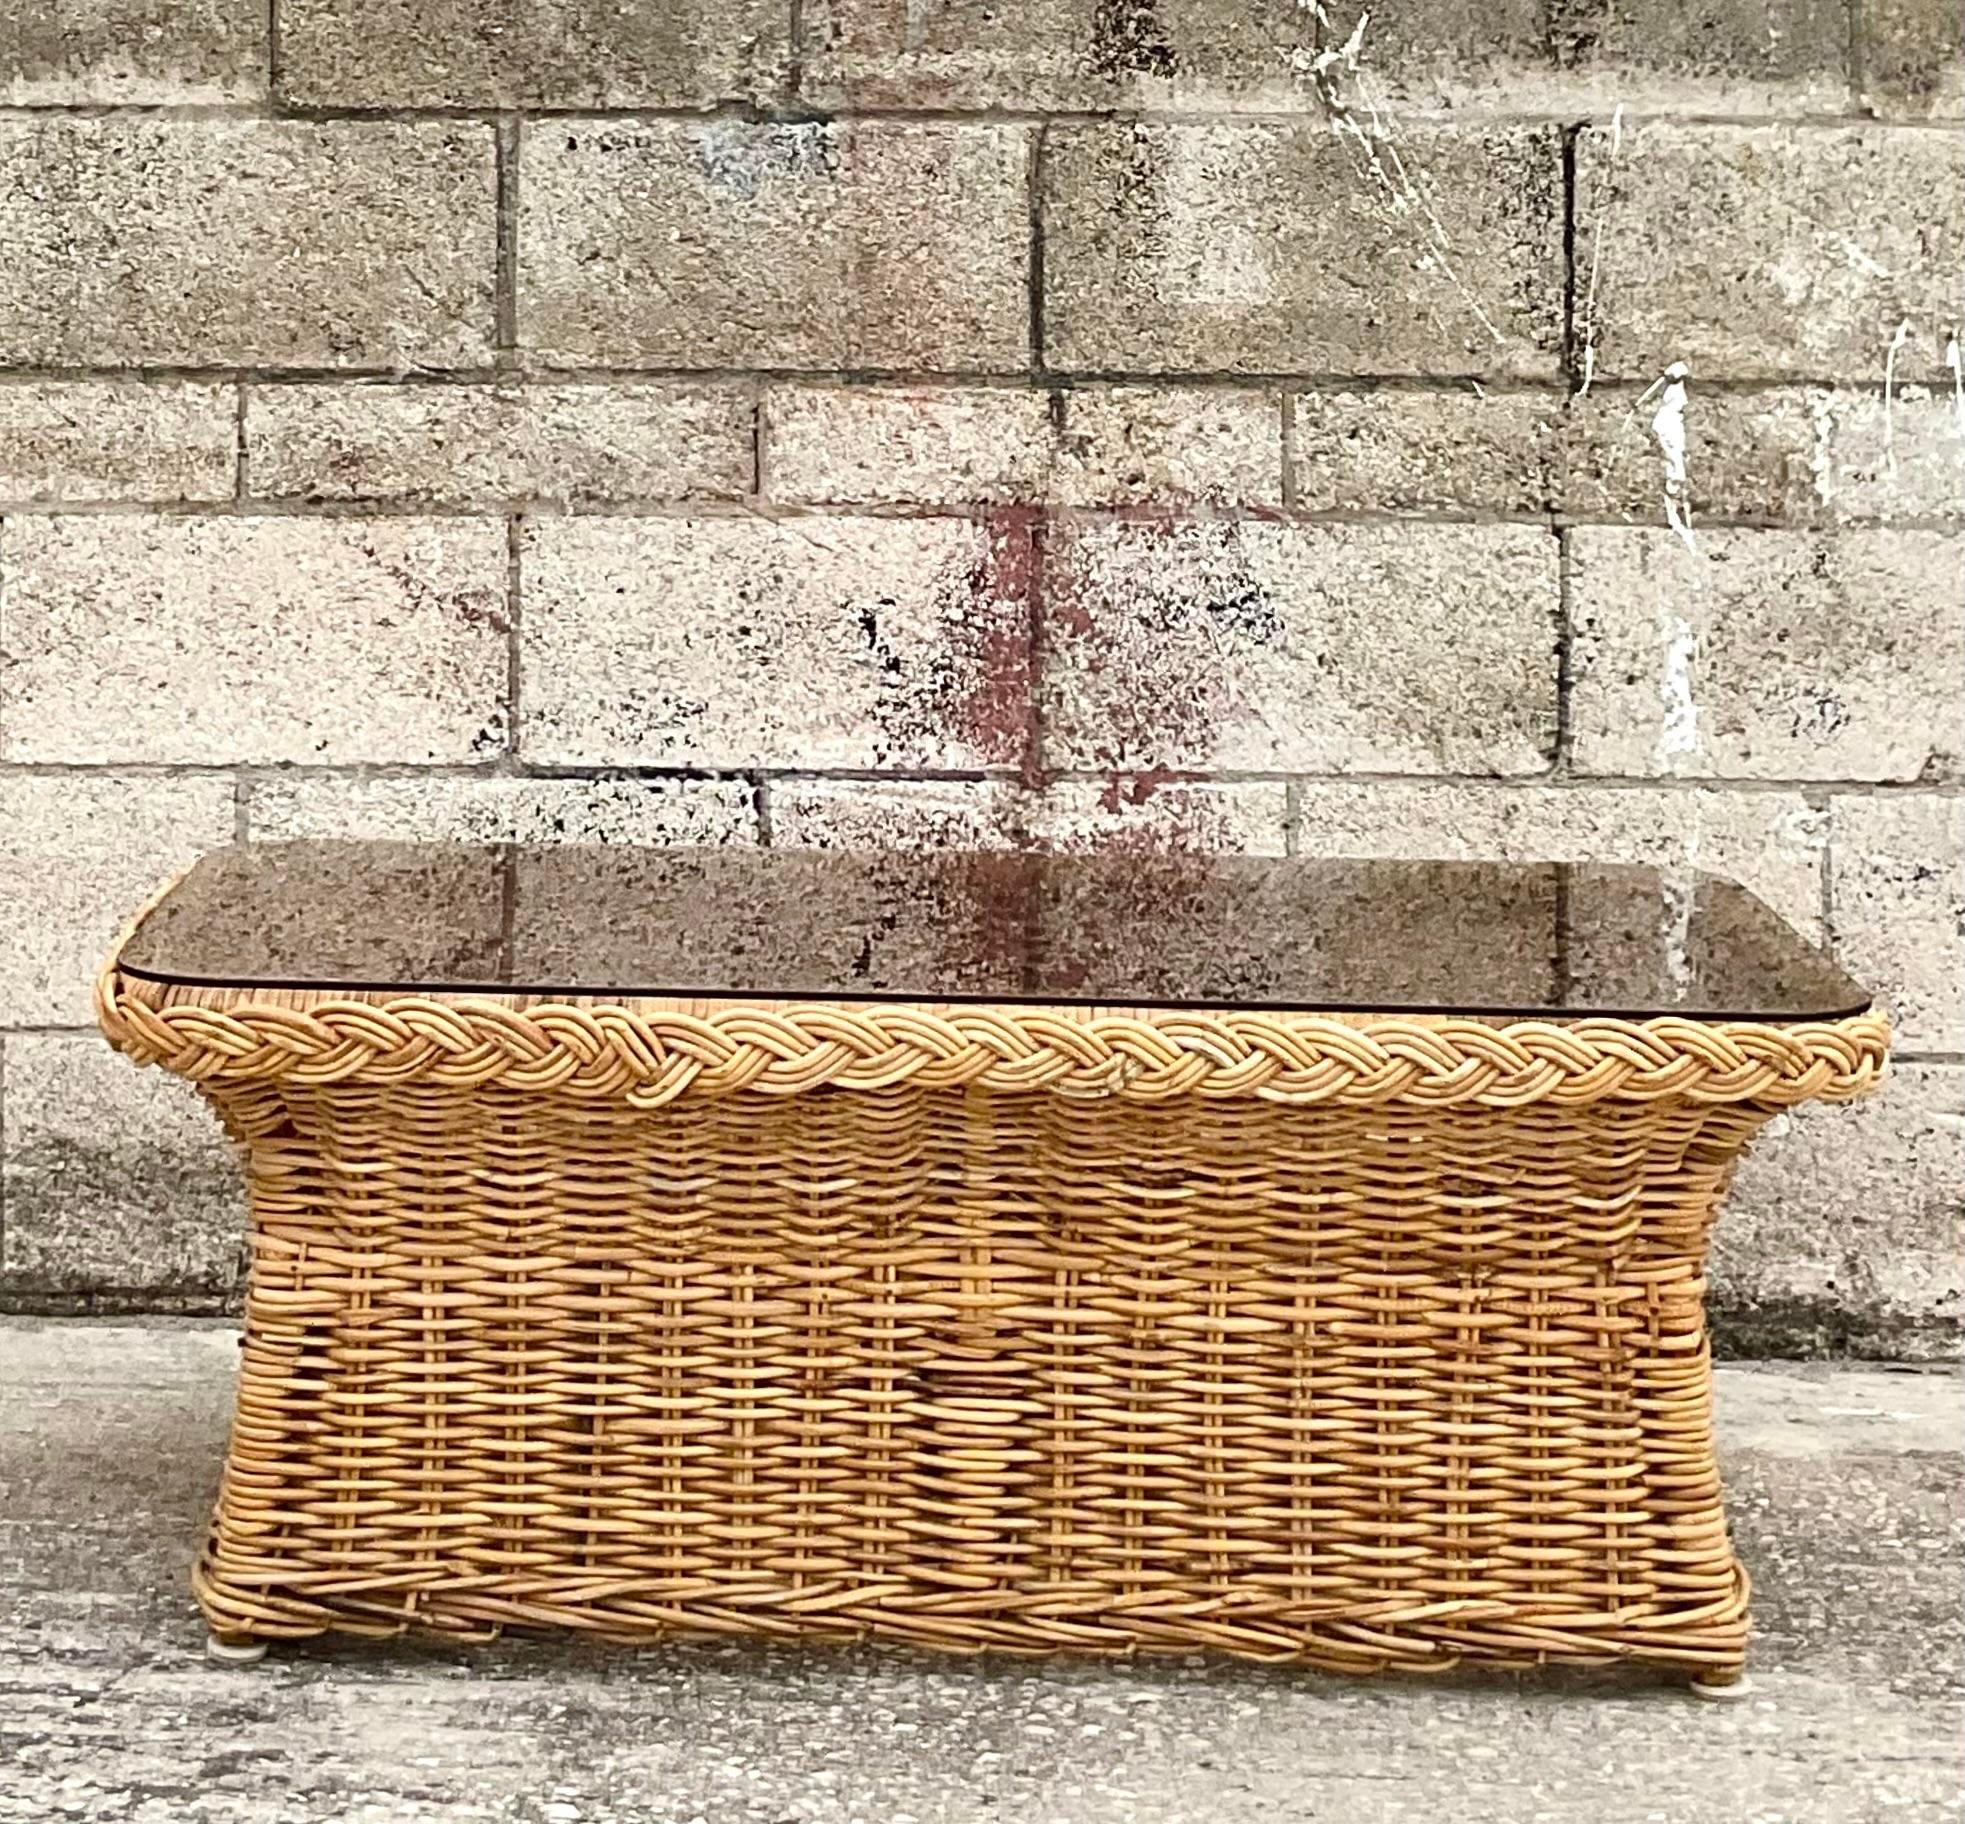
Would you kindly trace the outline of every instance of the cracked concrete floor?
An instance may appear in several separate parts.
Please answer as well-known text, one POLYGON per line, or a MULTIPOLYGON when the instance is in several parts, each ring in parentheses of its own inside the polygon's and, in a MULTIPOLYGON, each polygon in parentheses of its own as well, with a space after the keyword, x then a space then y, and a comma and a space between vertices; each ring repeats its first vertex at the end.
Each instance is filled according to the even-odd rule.
POLYGON ((0 1819, 282 1824, 448 1820, 742 1824, 1390 1824, 1397 1819, 1479 1824, 1921 1824, 1965 1818, 1965 1520, 1959 1472, 1965 1385, 1953 1372, 1765 1365, 1722 1370, 1720 1407, 1738 1536, 1758 1584, 1753 1693, 1713 1706, 1654 1683, 1579 1678, 1358 1682, 1202 1660, 1117 1665, 939 1660, 888 1652, 706 1646, 637 1650, 542 1645, 281 1649, 256 1669, 208 1667, 184 1583, 222 1450, 233 1356, 232 1331, 216 1324, 0 1322, 0 1819))

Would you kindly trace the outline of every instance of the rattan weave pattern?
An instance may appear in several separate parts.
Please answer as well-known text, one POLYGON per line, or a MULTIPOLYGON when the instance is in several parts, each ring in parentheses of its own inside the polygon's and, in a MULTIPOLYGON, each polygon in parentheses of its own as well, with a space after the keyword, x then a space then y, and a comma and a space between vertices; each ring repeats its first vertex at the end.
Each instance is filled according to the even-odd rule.
POLYGON ((961 1650, 1128 1652, 1205 1647, 1353 1670, 1642 1659, 1723 1681, 1743 1662, 1747 1584, 1729 1546, 1712 1443, 1703 1303, 1707 1235, 1739 1150, 1777 1109, 1869 1088, 1888 1042, 1876 1017, 1801 1026, 1359 1019, 1064 1009, 583 1005, 161 989, 110 972, 98 1000, 119 1047, 195 1080, 248 1152, 254 1244, 239 1414, 198 1594, 215 1629, 239 1636, 556 1626, 640 1639, 681 1632, 901 1640, 961 1650))
POLYGON ((1680 1019, 1509 1022, 1389 1015, 1357 1022, 1313 1015, 1187 1011, 1138 1014, 1024 1005, 968 1009, 729 1002, 710 1006, 523 1004, 511 998, 400 997, 377 1001, 307 995, 312 1005, 155 1004, 149 984, 106 977, 98 1005, 103 1027, 125 1052, 200 1082, 280 1081, 318 1086, 356 1078, 474 1088, 496 1085, 661 1106, 688 1092, 797 1094, 824 1087, 867 1091, 911 1082, 926 1090, 965 1087, 1151 1101, 1180 1096, 1372 1105, 1517 1107, 1545 1099, 1570 1107, 1608 1098, 1792 1104, 1860 1096, 1873 1085, 1887 1050, 1887 1026, 1877 1017, 1789 1026, 1680 1019))

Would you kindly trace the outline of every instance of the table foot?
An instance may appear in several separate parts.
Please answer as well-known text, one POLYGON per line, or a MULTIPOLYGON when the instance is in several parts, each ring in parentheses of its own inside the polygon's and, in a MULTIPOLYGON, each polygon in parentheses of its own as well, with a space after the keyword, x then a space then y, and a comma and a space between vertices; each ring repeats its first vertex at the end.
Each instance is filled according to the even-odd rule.
POLYGON ((266 1641, 242 1635, 224 1635, 210 1631, 205 1640, 205 1657, 213 1664, 228 1666, 254 1665, 264 1658, 268 1645, 266 1641))
POLYGON ((1689 1689, 1694 1697, 1706 1702, 1727 1703, 1739 1701, 1753 1695, 1755 1688, 1750 1677, 1742 1673, 1696 1675, 1690 1682, 1689 1689))

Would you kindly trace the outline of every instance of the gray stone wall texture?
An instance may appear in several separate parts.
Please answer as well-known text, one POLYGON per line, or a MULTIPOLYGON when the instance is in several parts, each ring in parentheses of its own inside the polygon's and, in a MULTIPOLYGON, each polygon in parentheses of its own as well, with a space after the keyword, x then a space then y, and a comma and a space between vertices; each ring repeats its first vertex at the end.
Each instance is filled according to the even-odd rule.
POLYGON ((1378 0, 825 0, 12 0, 0 27, 0 1307, 213 1310, 236 1296, 241 1255, 236 1171, 189 1094, 108 1054, 90 1027, 89 979, 121 915, 166 874, 233 836, 353 835, 794 844, 1198 845, 1254 852, 1692 861, 1742 879, 1888 997, 1903 1061, 1873 1103, 1804 1113, 1743 1170, 1715 1281, 1723 1345, 1741 1352, 1945 1355, 1965 1328, 1965 880, 1961 880, 1965 437, 1957 279, 1965 247, 1965 64, 1952 0, 1378 0), (1655 412, 1683 362, 1686 538, 1673 529, 1655 412))

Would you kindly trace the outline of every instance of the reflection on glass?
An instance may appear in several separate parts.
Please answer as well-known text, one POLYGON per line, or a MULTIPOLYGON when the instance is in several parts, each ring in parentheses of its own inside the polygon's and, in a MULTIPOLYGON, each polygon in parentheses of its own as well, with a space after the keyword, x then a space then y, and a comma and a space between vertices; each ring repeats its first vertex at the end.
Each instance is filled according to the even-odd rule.
POLYGON ((1681 1012, 1738 1017, 1813 1018, 1859 1011, 1868 999, 1827 957, 1741 888, 1697 872, 1598 866, 945 852, 930 854, 308 842, 237 847, 208 856, 143 924, 122 959, 129 972, 177 982, 722 997, 1045 1001, 1120 1006, 1182 1005, 1487 1012, 1681 1012))

